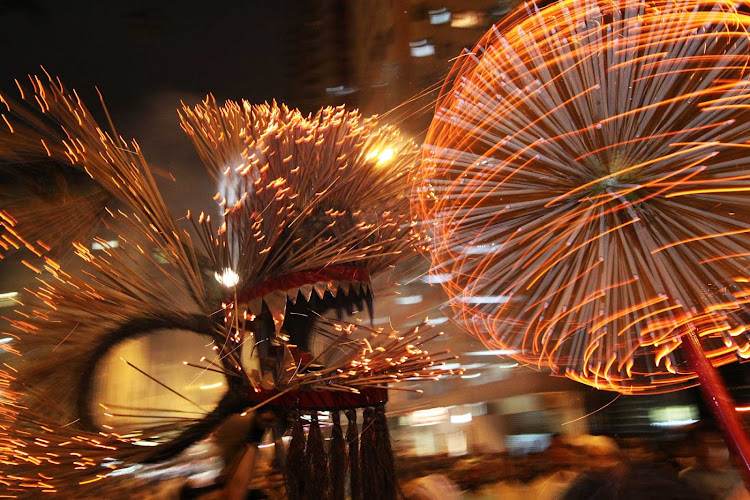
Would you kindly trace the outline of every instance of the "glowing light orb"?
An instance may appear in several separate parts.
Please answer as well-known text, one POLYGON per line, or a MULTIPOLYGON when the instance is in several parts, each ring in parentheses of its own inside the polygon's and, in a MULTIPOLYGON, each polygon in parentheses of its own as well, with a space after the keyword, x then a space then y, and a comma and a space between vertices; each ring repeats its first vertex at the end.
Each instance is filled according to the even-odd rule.
POLYGON ((443 282, 459 318, 491 348, 520 351, 514 357, 598 387, 626 392, 654 392, 679 389, 696 383, 679 349, 685 325, 697 327, 706 353, 716 366, 734 361, 748 353, 747 268, 750 263, 750 56, 748 2, 715 1, 591 1, 567 0, 542 8, 528 3, 485 34, 473 50, 459 57, 440 97, 424 150, 416 210, 435 228, 431 249, 434 276, 451 277, 443 282))
POLYGON ((239 275, 236 272, 229 268, 225 268, 221 273, 215 272, 214 276, 217 281, 224 286, 228 288, 231 288, 235 286, 239 283, 240 279, 239 275))
POLYGON ((375 160, 376 166, 382 166, 388 163, 393 160, 396 155, 396 151, 392 148, 386 148, 381 150, 377 149, 370 152, 366 155, 366 160, 375 160))

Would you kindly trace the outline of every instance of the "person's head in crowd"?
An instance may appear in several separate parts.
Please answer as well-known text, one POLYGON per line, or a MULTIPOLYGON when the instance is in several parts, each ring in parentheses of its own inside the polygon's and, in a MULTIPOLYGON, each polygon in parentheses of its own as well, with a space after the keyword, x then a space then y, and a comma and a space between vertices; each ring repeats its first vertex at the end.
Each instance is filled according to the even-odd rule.
POLYGON ((738 470, 733 467, 729 451, 724 442, 720 433, 714 427, 701 427, 692 432, 690 438, 693 442, 695 457, 695 464, 691 467, 687 468, 680 472, 679 476, 681 480, 703 492, 707 498, 717 499, 734 498, 734 495, 741 495, 736 498, 747 498, 747 493, 744 489, 742 478, 738 470))
POLYGON ((415 480, 406 485, 403 490, 404 496, 407 500, 460 500, 462 494, 456 484, 445 476, 440 474, 433 474, 426 477, 415 480))
POLYGON ((564 495, 562 500, 629 500, 633 499, 646 500, 701 500, 705 497, 692 487, 679 481, 676 477, 664 473, 664 470, 645 467, 620 467, 609 471, 599 471, 585 474, 576 479, 564 495))
POLYGON ((567 446, 567 444, 564 439, 563 435, 560 433, 553 433, 550 437, 550 447, 553 446, 567 446))
POLYGON ((696 430, 693 435, 694 442, 696 446, 696 466, 708 470, 722 470, 731 467, 730 454, 728 449, 719 431, 713 428, 708 427, 696 430))
POLYGON ((473 491, 479 490, 483 486, 486 481, 486 476, 483 467, 481 463, 474 463, 466 472, 466 489, 473 491))

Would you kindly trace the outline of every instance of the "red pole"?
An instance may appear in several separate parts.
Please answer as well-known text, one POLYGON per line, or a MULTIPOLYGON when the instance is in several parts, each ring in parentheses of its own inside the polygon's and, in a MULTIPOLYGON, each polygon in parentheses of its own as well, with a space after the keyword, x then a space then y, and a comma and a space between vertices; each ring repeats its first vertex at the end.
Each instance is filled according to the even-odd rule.
POLYGON ((704 399, 724 433, 725 440, 733 452, 745 481, 746 486, 750 489, 750 443, 735 408, 735 404, 728 393, 722 379, 717 371, 706 357, 701 345, 698 335, 694 328, 688 327, 686 333, 682 339, 682 347, 691 370, 695 372, 700 382, 700 388, 704 399))

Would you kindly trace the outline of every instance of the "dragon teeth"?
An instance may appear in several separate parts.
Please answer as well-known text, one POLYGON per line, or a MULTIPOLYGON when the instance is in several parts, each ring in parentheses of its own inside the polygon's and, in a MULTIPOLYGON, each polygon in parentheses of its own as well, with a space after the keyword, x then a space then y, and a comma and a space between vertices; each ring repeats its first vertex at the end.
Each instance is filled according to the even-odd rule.
POLYGON ((337 307, 339 315, 345 310, 350 314, 355 310, 362 310, 364 304, 371 319, 373 318, 373 299, 371 286, 368 282, 354 281, 340 281, 332 280, 330 281, 302 285, 298 288, 292 288, 284 291, 276 290, 262 297, 255 298, 246 303, 240 304, 240 310, 247 310, 250 315, 260 316, 263 312, 263 304, 265 304, 272 317, 276 333, 279 334, 285 318, 287 302, 295 304, 300 294, 305 301, 310 302, 313 292, 321 299, 329 292, 335 299, 341 294, 347 297, 353 297, 355 304, 350 304, 345 300, 337 307))
POLYGON ((305 300, 309 302, 314 288, 312 284, 305 284, 307 285, 302 285, 299 289, 305 299, 305 300))
POLYGON ((323 298, 327 289, 327 284, 325 283, 315 283, 313 286, 315 290, 316 293, 320 299, 324 299, 323 298))
POLYGON ((279 333, 285 317, 287 300, 287 292, 278 290, 276 290, 263 297, 263 300, 268 308, 272 316, 276 333, 279 333))
POLYGON ((263 300, 260 296, 248 302, 246 306, 250 313, 256 316, 260 316, 262 313, 262 308, 263 300))

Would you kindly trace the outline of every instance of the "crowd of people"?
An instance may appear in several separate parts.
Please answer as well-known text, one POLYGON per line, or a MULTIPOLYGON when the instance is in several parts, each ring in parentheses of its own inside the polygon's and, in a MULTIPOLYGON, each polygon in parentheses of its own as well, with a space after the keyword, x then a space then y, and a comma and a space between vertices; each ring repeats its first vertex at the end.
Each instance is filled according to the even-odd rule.
MULTIPOLYGON (((579 436, 573 439, 557 435, 552 437, 548 448, 541 452, 518 455, 503 453, 485 453, 455 457, 447 455, 415 456, 400 455, 396 458, 400 492, 405 500, 641 500, 750 500, 750 496, 719 431, 702 427, 689 432, 680 440, 661 441, 643 438, 615 439, 603 436, 579 436)), ((161 476, 152 478, 154 488, 140 498, 163 499, 224 499, 226 466, 222 468, 204 482, 184 469, 175 469, 172 479, 161 476), (194 477, 186 484, 185 475, 194 477)), ((279 473, 272 448, 264 448, 252 472, 246 498, 285 499, 283 476, 279 473)), ((219 446, 223 458, 216 463, 233 463, 241 453, 232 446, 219 446)), ((190 462, 189 467, 216 468, 217 464, 190 462)), ((234 434, 242 430, 227 425, 227 432, 234 434)))
POLYGON ((400 461, 401 485, 405 498, 412 500, 474 500, 497 499, 549 500, 618 499, 689 500, 695 499, 750 500, 742 480, 719 433, 715 429, 697 428, 678 442, 661 443, 646 439, 627 439, 617 440, 606 438, 568 440, 555 435, 546 451, 520 456, 510 456, 506 454, 488 454, 459 457, 403 457, 400 461))

